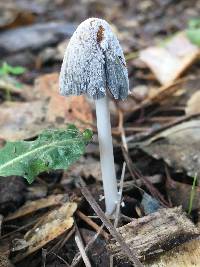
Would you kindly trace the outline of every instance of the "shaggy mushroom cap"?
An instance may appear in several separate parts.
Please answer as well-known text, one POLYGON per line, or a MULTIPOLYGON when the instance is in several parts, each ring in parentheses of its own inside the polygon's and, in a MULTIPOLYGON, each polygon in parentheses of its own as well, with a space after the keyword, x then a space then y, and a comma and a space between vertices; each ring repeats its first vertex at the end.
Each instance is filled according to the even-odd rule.
POLYGON ((115 99, 124 99, 127 97, 129 90, 128 74, 122 49, 116 37, 113 33, 109 25, 105 20, 94 18, 90 18, 81 23, 71 38, 66 50, 60 74, 60 91, 62 95, 78 95, 85 94, 89 97, 95 99, 103 98, 106 94, 107 88, 115 99))

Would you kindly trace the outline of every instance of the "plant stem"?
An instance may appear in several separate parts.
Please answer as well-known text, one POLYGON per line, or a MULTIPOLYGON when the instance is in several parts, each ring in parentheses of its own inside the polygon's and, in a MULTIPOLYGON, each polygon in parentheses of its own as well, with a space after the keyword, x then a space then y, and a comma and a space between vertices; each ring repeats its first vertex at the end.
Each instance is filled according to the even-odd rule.
POLYGON ((192 210, 194 197, 195 197, 195 188, 197 177, 197 173, 196 173, 193 179, 193 182, 190 196, 189 205, 188 212, 188 214, 189 216, 192 210))
POLYGON ((100 154, 101 168, 104 191, 106 208, 107 214, 111 215, 115 210, 118 199, 117 183, 116 176, 114 161, 113 148, 111 131, 110 116, 109 108, 108 103, 108 97, 103 98, 95 101, 96 105, 96 109, 97 125, 99 144, 100 154))

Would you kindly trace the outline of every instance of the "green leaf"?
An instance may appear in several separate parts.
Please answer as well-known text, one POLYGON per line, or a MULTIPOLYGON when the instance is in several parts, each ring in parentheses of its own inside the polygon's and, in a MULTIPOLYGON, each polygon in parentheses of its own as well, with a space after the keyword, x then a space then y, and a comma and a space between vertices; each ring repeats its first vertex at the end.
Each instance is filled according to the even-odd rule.
POLYGON ((189 29, 193 29, 200 28, 200 19, 198 18, 194 19, 189 20, 189 21, 188 25, 189 29))
POLYGON ((186 30, 186 33, 189 40, 194 44, 198 46, 200 46, 200 28, 198 29, 190 29, 186 30))
POLYGON ((16 66, 14 67, 5 62, 4 62, 0 68, 0 75, 6 75, 10 74, 15 75, 19 75, 23 74, 26 70, 25 68, 20 66, 16 66))
POLYGON ((29 183, 33 182, 34 178, 40 173, 46 171, 61 169, 66 169, 74 162, 79 159, 81 155, 85 152, 85 148, 87 144, 90 140, 92 136, 92 132, 89 130, 87 130, 82 133, 74 126, 70 125, 67 129, 63 130, 56 129, 54 130, 47 130, 42 133, 36 140, 32 141, 26 141, 8 142, 0 151, 0 176, 5 176, 16 175, 25 177, 29 183))
POLYGON ((27 70, 23 67, 19 66, 13 67, 9 65, 9 66, 8 70, 9 74, 16 75, 20 75, 22 74, 27 70))
POLYGON ((200 20, 198 17, 197 19, 193 19, 189 21, 188 25, 188 29, 186 29, 186 34, 189 40, 194 44, 198 46, 200 46, 200 20))

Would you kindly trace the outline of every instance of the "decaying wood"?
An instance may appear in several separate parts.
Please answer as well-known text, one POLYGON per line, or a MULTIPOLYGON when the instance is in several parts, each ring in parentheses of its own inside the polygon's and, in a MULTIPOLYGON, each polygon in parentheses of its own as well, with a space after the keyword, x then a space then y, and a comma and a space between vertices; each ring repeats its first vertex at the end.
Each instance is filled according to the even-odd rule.
MULTIPOLYGON (((199 235, 199 231, 197 227, 187 218, 185 214, 179 206, 174 208, 160 209, 160 210, 147 216, 138 219, 134 219, 132 222, 117 229, 121 235, 128 246, 135 252, 137 257, 144 261, 150 258, 155 258, 159 254, 163 252, 171 249, 182 243, 199 235)), ((119 258, 123 259, 125 257, 123 253, 121 253, 121 249, 118 243, 113 239, 112 240, 108 247, 113 254, 119 258)))
POLYGON ((200 266, 200 240, 198 239, 197 239, 183 244, 163 254, 161 254, 159 258, 145 264, 145 267, 196 267, 200 266))

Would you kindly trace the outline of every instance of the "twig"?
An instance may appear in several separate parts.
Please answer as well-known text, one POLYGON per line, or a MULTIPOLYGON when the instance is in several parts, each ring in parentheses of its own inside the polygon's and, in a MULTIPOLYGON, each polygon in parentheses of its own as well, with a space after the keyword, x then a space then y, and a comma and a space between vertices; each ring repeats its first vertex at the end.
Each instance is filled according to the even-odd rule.
POLYGON ((86 267, 92 267, 88 257, 84 248, 84 247, 81 237, 80 233, 76 224, 75 223, 76 232, 75 237, 75 241, 79 250, 83 260, 86 267))
POLYGON ((121 203, 122 197, 123 188, 125 173, 126 166, 126 162, 123 163, 121 178, 120 181, 119 195, 119 199, 117 204, 115 216, 114 227, 117 228, 119 220, 120 210, 121 203))
MULTIPOLYGON (((86 253, 92 246, 100 234, 103 229, 104 225, 103 223, 102 225, 99 229, 97 233, 91 238, 85 248, 86 253)), ((70 267, 74 267, 78 264, 81 259, 81 255, 79 251, 75 256, 70 267)))
POLYGON ((128 148, 126 140, 125 131, 123 126, 124 118, 123 112, 119 109, 119 113, 118 111, 119 117, 119 122, 118 126, 120 134, 121 134, 121 138, 123 146, 126 151, 128 151, 128 148))
POLYGON ((73 227, 66 235, 64 238, 59 240, 60 241, 56 243, 48 252, 48 254, 51 253, 55 252, 57 249, 57 253, 64 245, 74 233, 75 231, 75 227, 73 227))
POLYGON ((67 262, 61 257, 55 253, 53 252, 50 253, 53 254, 55 256, 67 266, 65 267, 69 267, 71 266, 67 263, 69 262, 67 262))
MULTIPOLYGON (((100 227, 93 221, 87 216, 85 214, 78 210, 77 212, 76 210, 76 214, 89 225, 95 230, 98 232, 99 231, 101 227, 100 227)), ((104 231, 105 230, 101 230, 100 233, 106 240, 109 239, 109 234, 104 231)))
MULTIPOLYGON (((123 154, 125 159, 128 164, 127 164, 131 175, 135 182, 137 177, 138 180, 138 178, 142 180, 143 183, 146 187, 156 199, 160 200, 160 201, 164 207, 169 207, 169 203, 166 201, 162 195, 152 183, 148 180, 135 168, 132 160, 125 149, 122 147, 123 154)), ((142 190, 143 192, 145 191, 143 190, 142 190)), ((139 189, 141 190, 140 187, 139 189)))
POLYGON ((130 248, 124 241, 121 236, 114 227, 110 221, 106 216, 105 214, 99 206, 89 191, 86 187, 82 179, 80 179, 81 185, 81 191, 84 196, 91 206, 96 213, 109 231, 110 233, 120 245, 121 247, 121 248, 125 254, 134 265, 136 267, 144 267, 140 261, 137 258, 135 254, 130 248))
POLYGON ((169 83, 160 87, 155 94, 144 100, 139 104, 133 107, 132 111, 131 109, 131 114, 129 114, 129 116, 133 114, 135 112, 141 109, 145 108, 154 103, 159 103, 172 95, 177 92, 180 88, 180 86, 179 85, 190 80, 187 78, 182 78, 175 81, 169 83))
POLYGON ((197 113, 195 114, 183 116, 174 121, 167 123, 163 126, 158 128, 159 129, 152 129, 148 132, 144 132, 130 137, 128 138, 126 138, 126 140, 129 144, 129 149, 134 148, 135 148, 136 144, 134 143, 144 141, 163 131, 167 129, 189 120, 194 119, 200 117, 200 113, 197 113))
POLYGON ((31 226, 32 225, 33 225, 37 222, 38 222, 39 219, 35 219, 37 220, 34 220, 27 224, 20 227, 15 230, 13 230, 13 231, 6 234, 2 236, 0 236, 0 240, 7 238, 10 236, 11 236, 15 233, 25 229, 31 226))
POLYGON ((188 211, 188 215, 190 215, 191 212, 193 207, 193 202, 195 195, 195 191, 196 187, 195 189, 197 177, 197 173, 196 173, 193 180, 192 188, 190 196, 189 205, 188 211))
MULTIPOLYGON (((115 216, 114 227, 117 228, 119 220, 120 210, 121 203, 122 197, 123 187, 125 174, 126 162, 123 163, 121 178, 120 180, 119 195, 119 199, 117 204, 115 216)), ((110 258, 110 267, 113 267, 113 255, 111 255, 110 258)))

